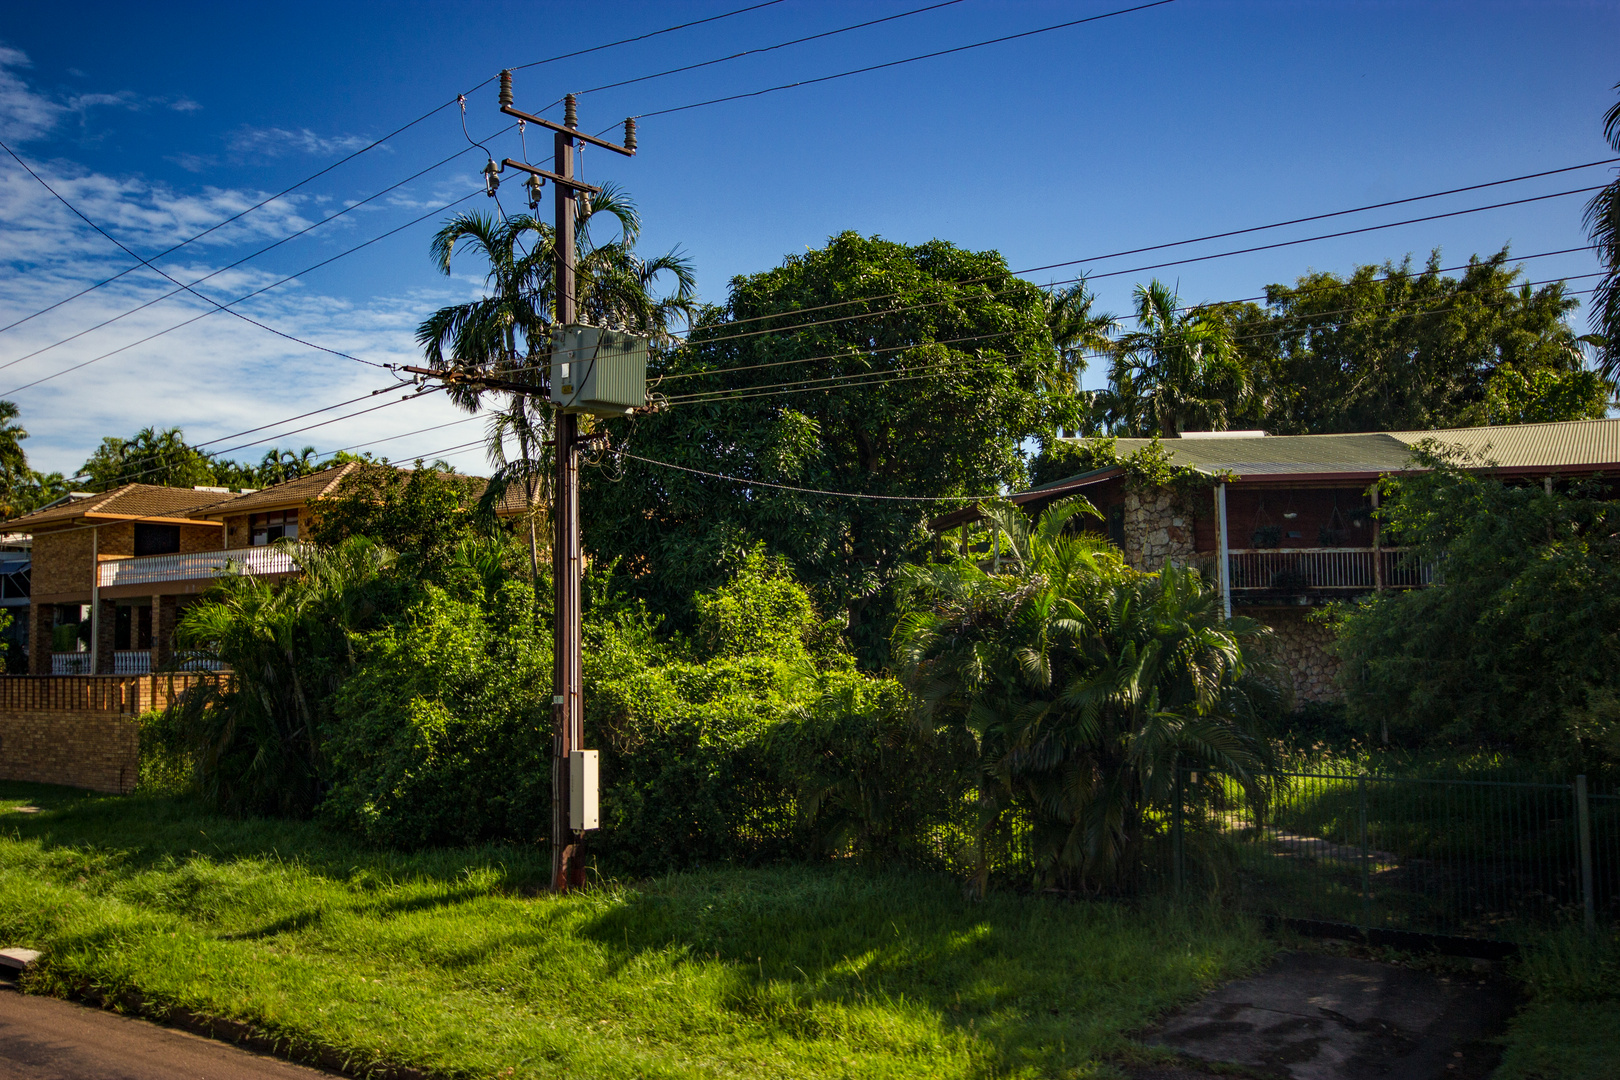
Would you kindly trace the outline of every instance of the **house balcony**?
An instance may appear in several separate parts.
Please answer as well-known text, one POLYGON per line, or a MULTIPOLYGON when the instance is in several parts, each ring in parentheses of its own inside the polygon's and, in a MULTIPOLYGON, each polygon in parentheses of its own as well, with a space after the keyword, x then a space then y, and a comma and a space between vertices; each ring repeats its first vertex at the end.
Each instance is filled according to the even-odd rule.
POLYGON ((239 572, 253 576, 287 574, 296 571, 293 551, 284 546, 263 546, 237 549, 146 556, 103 561, 98 565, 98 584, 101 589, 123 588, 174 583, 205 583, 234 565, 239 572))
POLYGON ((1417 561, 1406 548, 1314 548, 1233 549, 1229 551, 1229 580, 1234 599, 1257 600, 1288 597, 1302 603, 1312 594, 1344 596, 1381 589, 1408 589, 1428 586, 1433 583, 1434 566, 1417 561))

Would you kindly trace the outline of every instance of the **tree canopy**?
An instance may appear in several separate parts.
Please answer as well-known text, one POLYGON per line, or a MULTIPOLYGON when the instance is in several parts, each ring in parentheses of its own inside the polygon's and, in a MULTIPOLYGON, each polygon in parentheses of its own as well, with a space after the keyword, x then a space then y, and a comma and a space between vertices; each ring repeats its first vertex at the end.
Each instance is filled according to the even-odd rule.
POLYGON ((924 522, 951 504, 904 501, 906 497, 983 496, 1027 480, 1020 442, 1077 420, 1074 372, 1052 340, 1049 302, 1038 287, 1011 275, 999 253, 966 251, 939 240, 914 246, 846 233, 767 272, 735 278, 726 305, 705 310, 684 347, 657 355, 648 376, 668 406, 654 415, 607 423, 615 445, 647 459, 740 479, 718 479, 623 457, 609 468, 587 471, 583 507, 588 545, 600 556, 620 559, 637 592, 656 610, 689 625, 691 596, 714 586, 756 540, 784 558, 829 611, 842 612, 863 662, 879 666, 887 656, 887 586, 906 557, 925 537, 924 522), (862 495, 844 499, 765 484, 862 495))

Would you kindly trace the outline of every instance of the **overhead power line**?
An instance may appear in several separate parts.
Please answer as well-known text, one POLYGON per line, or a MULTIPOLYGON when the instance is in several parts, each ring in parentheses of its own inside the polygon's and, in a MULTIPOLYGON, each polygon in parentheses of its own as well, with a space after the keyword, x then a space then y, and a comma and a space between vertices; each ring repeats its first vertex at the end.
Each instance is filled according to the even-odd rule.
POLYGON ((1027 492, 1000 493, 970 496, 894 496, 834 491, 762 481, 694 468, 644 457, 626 452, 620 452, 616 456, 659 467, 753 487, 761 487, 824 496, 874 501, 935 503, 940 502, 975 502, 1004 499, 1027 492))
POLYGON ((926 6, 770 45, 745 50, 724 56, 601 85, 576 92, 580 95, 618 88, 733 61, 847 33, 929 12, 960 3, 964 0, 942 0, 926 6))
MULTIPOLYGON (((667 399, 670 406, 712 404, 791 393, 848 388, 925 377, 944 369, 957 368, 966 364, 1024 359, 1038 354, 1021 351, 1002 355, 935 361, 917 368, 878 370, 815 377, 763 386, 747 385, 696 392, 667 399)), ((1384 312, 1357 322, 1362 324, 1441 314, 1457 309, 1458 305, 1424 310, 1384 312)), ((1347 325, 1349 320, 1315 322, 1321 315, 1340 314, 1352 309, 1312 313, 1308 330, 1347 325)), ((1276 335, 1274 330, 1235 336, 1233 342, 1263 339, 1276 335)), ((942 341, 921 343, 882 351, 890 352, 952 343, 942 341)), ((1009 336, 1009 331, 953 340, 965 341, 1009 336)), ((1572 277, 1525 283, 1533 287, 1572 279, 1572 277)), ((1587 295, 1592 289, 1566 291, 1567 296, 1587 295)), ((1087 354, 1086 359, 1107 359, 1109 354, 1087 354)), ((1499 306, 1515 299, 1509 298, 1485 306, 1499 306)), ((839 355, 807 359, 839 359, 847 357, 839 355)), ((1575 278, 1603 276, 1601 271, 1575 278)))
MULTIPOLYGON (((228 308, 367 247, 480 194, 481 189, 443 205, 364 242, 226 303, 221 307, 228 308)), ((191 318, 90 359, 0 393, 0 397, 7 397, 22 390, 28 389, 113 356, 182 328, 215 313, 220 308, 211 308, 191 318)), ((1 370, 27 357, 0 365, 1 370)), ((384 368, 388 365, 362 360, 384 368)))
MULTIPOLYGON (((410 121, 347 154, 319 170, 157 253, 151 260, 161 259, 284 197, 418 125, 472 93, 496 80, 491 76, 463 93, 432 108, 410 121)), ((764 0, 753 4, 701 19, 693 20, 596 46, 576 50, 516 66, 512 70, 532 68, 649 39, 673 32, 722 20, 779 4, 785 0, 764 0)), ((122 278, 140 267, 132 266, 0 328, 0 333, 9 330, 122 278)), ((365 203, 378 195, 374 195, 360 202, 365 203)))
MULTIPOLYGON (((657 377, 659 383, 704 376, 765 369, 824 360, 841 359, 852 355, 847 352, 721 368, 713 368, 664 374, 657 377)), ((1021 332, 1013 330, 953 339, 939 339, 896 347, 900 349, 919 348, 928 345, 948 344, 991 337, 1003 337, 1021 332)), ((1217 305, 1251 303, 1267 299, 1262 295, 1229 300, 1181 306, 1175 309, 1178 313, 1217 305)), ((1513 261, 1518 262, 1594 249, 1591 245, 1576 248, 1519 256, 1513 261)), ((1526 284, 1534 286, 1601 275, 1597 274, 1577 275, 1526 284)), ((1460 264, 1439 268, 1435 273, 1449 273, 1468 269, 1470 264, 1460 264)), ((896 350, 889 348, 860 350, 857 355, 868 356, 896 350)), ((1095 354, 1084 354, 1086 359, 1102 358, 1095 354)), ((1388 277, 1374 280, 1387 281, 1388 277)), ((1074 282, 1087 280, 1081 277, 1074 282)), ((1057 282, 1064 285, 1073 282, 1057 282)), ((852 351, 858 347, 851 344, 852 351)))
MULTIPOLYGON (((232 309, 192 287, 179 281, 136 253, 109 233, 59 193, 6 144, 0 141, 0 148, 4 150, 48 192, 95 231, 124 252, 178 287, 174 292, 184 291, 212 305, 216 309, 282 338, 333 355, 376 367, 385 367, 385 365, 330 348, 283 331, 232 309)), ((37 350, 33 355, 45 350, 37 350)))
MULTIPOLYGON (((1597 161, 1443 190, 1405 198, 1328 212, 1186 239, 1056 262, 1008 272, 1015 276, 1089 263, 1258 232, 1421 201, 1614 163, 1620 158, 1612 157, 1597 161)), ((794 309, 790 311, 731 320, 725 325, 736 326, 798 314, 805 314, 865 303, 879 302, 905 295, 901 293, 890 293, 794 309)), ((838 322, 844 319, 831 319, 779 328, 764 332, 779 332, 838 322)), ((904 305, 892 309, 850 316, 856 318, 915 309, 916 305, 904 305)), ((959 287, 997 279, 990 276, 956 282, 959 287)), ((706 344, 729 340, 748 335, 729 335, 705 339, 706 344)), ((1476 212, 1512 204, 1506 203, 1465 211, 1476 212)), ((1164 263, 1157 266, 1176 265, 1176 263, 1164 263)), ((1099 275, 1085 275, 1086 280, 1099 275)))
POLYGON ((733 101, 758 97, 781 91, 813 85, 963 52, 1070 28, 1144 10, 1164 6, 1176 0, 1154 0, 1141 4, 1017 33, 917 55, 893 61, 865 66, 828 75, 781 84, 753 91, 721 96, 693 103, 640 113, 639 118, 667 115, 733 101))

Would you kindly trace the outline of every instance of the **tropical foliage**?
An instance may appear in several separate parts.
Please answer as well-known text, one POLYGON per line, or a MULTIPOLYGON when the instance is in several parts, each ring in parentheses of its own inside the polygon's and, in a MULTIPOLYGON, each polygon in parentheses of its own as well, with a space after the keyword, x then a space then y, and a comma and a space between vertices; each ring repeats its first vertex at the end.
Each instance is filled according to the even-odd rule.
MULTIPOLYGON (((538 388, 543 385, 556 306, 554 227, 528 215, 496 218, 484 213, 466 213, 450 218, 434 236, 430 249, 436 269, 449 276, 457 250, 471 251, 486 265, 484 296, 437 310, 419 325, 417 339, 430 366, 438 370, 485 375, 538 388)), ((581 322, 663 336, 695 311, 695 276, 690 261, 677 250, 646 260, 634 251, 642 224, 632 198, 610 183, 597 197, 577 203, 575 269, 576 319, 581 322), (593 239, 593 221, 617 226, 617 238, 600 244, 593 239), (654 292, 664 277, 673 279, 674 291, 659 298, 654 292)), ((537 393, 500 393, 502 404, 491 416, 487 450, 497 468, 487 492, 489 507, 496 504, 510 485, 520 487, 530 508, 545 502, 550 456, 541 450, 552 437, 552 410, 537 393), (515 441, 516 457, 508 454, 507 439, 515 441)), ((467 411, 477 411, 486 392, 466 385, 451 388, 451 397, 467 411)), ((535 522, 530 521, 531 573, 539 575, 535 522)))
POLYGON ((1108 388, 1093 400, 1094 415, 1104 430, 1118 435, 1175 437, 1183 430, 1214 430, 1228 428, 1233 415, 1246 405, 1250 389, 1248 373, 1239 356, 1231 326, 1215 312, 1201 307, 1183 307, 1174 289, 1157 280, 1135 289, 1135 327, 1110 343, 1113 356, 1108 388))
POLYGON ((1218 772, 1263 800, 1272 757, 1262 724, 1276 700, 1251 656, 1266 631, 1251 619, 1223 619, 1218 597, 1194 571, 1167 565, 1156 575, 1132 572, 1109 543, 1070 528, 1080 516, 1096 513, 1084 500, 1070 499, 1050 506, 1033 526, 1010 504, 986 507, 1011 569, 994 575, 967 559, 908 569, 902 574, 906 608, 895 635, 896 658, 925 729, 970 737, 976 752, 981 857, 975 883, 982 892, 989 865, 988 845, 1019 811, 1033 823, 1029 843, 1038 864, 1053 881, 1092 890, 1129 884, 1141 874, 1150 843, 1164 828, 1178 767, 1218 772))
POLYGON ((1606 481, 1586 478, 1560 479, 1549 489, 1541 483, 1509 485, 1487 473, 1462 471, 1467 459, 1437 444, 1424 452, 1429 470, 1384 480, 1384 516, 1392 537, 1415 548, 1414 557, 1431 563, 1445 584, 1428 589, 1381 593, 1337 612, 1336 625, 1351 718, 1369 735, 1387 724, 1391 738, 1419 745, 1476 747, 1485 744, 1575 771, 1620 765, 1620 507, 1606 481))
MULTIPOLYGON (((1585 209, 1585 223, 1599 259, 1606 272, 1591 299, 1590 325, 1601 351, 1601 372, 1611 384, 1620 379, 1620 177, 1596 193, 1585 209)), ((1604 139, 1620 154, 1620 100, 1606 111, 1603 120, 1604 139)), ((1620 82, 1614 88, 1620 92, 1620 82)))
POLYGON ((620 559, 637 595, 683 630, 695 624, 692 596, 715 588, 730 562, 759 542, 787 562, 829 615, 845 619, 847 638, 864 667, 883 666, 893 617, 890 588, 901 565, 928 540, 924 522, 943 507, 918 500, 981 496, 1027 481, 1021 442, 1078 422, 1074 366, 1054 344, 1050 303, 1039 288, 1012 275, 999 254, 964 251, 940 240, 913 246, 846 233, 770 271, 733 280, 727 306, 705 310, 684 347, 656 359, 650 376, 669 407, 651 416, 607 423, 616 443, 639 457, 732 477, 724 480, 625 458, 613 469, 587 472, 582 503, 587 531, 600 552, 620 559), (862 498, 830 497, 817 491, 847 492, 862 498))

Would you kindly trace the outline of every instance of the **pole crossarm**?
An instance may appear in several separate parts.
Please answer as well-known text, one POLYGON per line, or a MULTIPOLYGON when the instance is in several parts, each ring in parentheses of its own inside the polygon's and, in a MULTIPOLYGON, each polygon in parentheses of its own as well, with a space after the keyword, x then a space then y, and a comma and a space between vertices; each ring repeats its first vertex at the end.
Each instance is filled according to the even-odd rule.
POLYGON ((500 112, 526 122, 538 125, 571 137, 585 143, 613 151, 625 156, 635 156, 636 148, 619 145, 584 133, 576 129, 519 110, 509 105, 501 105, 500 112))
POLYGON ((509 167, 541 178, 548 179, 557 184, 567 186, 577 191, 585 191, 594 194, 601 194, 602 188, 560 175, 556 173, 523 163, 510 158, 505 158, 502 162, 502 167, 509 167))

